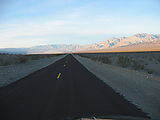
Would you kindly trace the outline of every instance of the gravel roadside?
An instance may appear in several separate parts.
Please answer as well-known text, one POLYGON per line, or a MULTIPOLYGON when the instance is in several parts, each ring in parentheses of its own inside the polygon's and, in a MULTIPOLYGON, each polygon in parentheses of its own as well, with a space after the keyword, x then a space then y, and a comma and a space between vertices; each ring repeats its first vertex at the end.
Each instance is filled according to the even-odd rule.
POLYGON ((20 79, 21 78, 22 78, 38 70, 47 66, 64 57, 66 55, 61 55, 59 56, 55 56, 50 58, 46 58, 38 60, 32 60, 22 64, 13 65, 5 66, 0 66, 0 87, 5 86, 20 79))
POLYGON ((78 56, 79 55, 74 55, 74 57, 90 71, 103 81, 110 86, 117 92, 124 96, 128 101, 130 101, 138 107, 142 109, 145 113, 148 113, 152 120, 159 120, 160 116, 160 77, 158 76, 150 75, 146 73, 140 72, 134 70, 130 70, 128 69, 102 63, 78 56))

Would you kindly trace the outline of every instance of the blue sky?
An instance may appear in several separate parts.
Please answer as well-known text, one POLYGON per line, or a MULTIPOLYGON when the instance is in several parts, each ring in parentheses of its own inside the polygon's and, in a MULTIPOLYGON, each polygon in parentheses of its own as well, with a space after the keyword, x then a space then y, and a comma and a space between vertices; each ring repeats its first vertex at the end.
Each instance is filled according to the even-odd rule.
POLYGON ((37 45, 52 44, 88 44, 97 42, 105 40, 110 37, 118 37, 132 35, 138 33, 145 33, 160 34, 160 0, 0 0, 0 48, 17 47, 28 47, 37 45))

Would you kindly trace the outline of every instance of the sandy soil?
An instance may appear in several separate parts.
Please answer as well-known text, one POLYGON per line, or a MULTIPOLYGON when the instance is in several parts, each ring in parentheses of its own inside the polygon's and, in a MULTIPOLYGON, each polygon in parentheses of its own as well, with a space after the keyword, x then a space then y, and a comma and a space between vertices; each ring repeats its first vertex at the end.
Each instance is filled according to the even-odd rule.
POLYGON ((90 71, 103 81, 110 86, 116 91, 121 94, 128 100, 130 101, 145 112, 154 120, 159 120, 160 116, 160 77, 158 76, 154 76, 154 75, 127 69, 111 65, 101 63, 85 58, 79 57, 81 56, 74 55, 75 58, 81 63, 90 71))
POLYGON ((42 68, 47 66, 64 57, 66 55, 60 55, 62 56, 57 56, 50 58, 46 58, 38 60, 36 60, 28 61, 27 63, 15 65, 4 66, 0 66, 0 87, 5 86, 26 76, 33 72, 34 72, 42 68))
POLYGON ((123 67, 128 69, 128 68, 133 70, 142 71, 146 73, 152 74, 160 76, 160 52, 131 52, 133 53, 128 52, 124 53, 125 52, 121 53, 100 53, 84 54, 78 54, 82 57, 90 58, 90 59, 98 61, 106 64, 110 64, 116 66, 123 67), (120 62, 120 57, 124 58, 123 59, 122 58, 120 62), (107 60, 108 58, 108 62, 107 60), (125 58, 127 59, 124 59, 125 58), (128 60, 130 61, 127 61, 128 60))

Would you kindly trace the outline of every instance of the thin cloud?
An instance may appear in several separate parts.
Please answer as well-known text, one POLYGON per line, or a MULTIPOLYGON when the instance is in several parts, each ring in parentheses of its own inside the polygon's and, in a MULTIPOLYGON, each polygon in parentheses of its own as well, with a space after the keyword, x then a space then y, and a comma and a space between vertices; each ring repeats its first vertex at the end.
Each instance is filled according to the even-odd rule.
MULTIPOLYGON (((50 0, 48 1, 38 2, 34 8, 34 6, 24 6, 24 10, 22 5, 19 9, 15 5, 14 8, 17 12, 14 11, 6 14, 11 18, 6 20, 1 20, 0 29, 0 42, 2 43, 0 47, 6 46, 7 44, 12 43, 19 45, 24 46, 40 44, 61 43, 65 43, 67 40, 67 43, 72 43, 77 44, 83 41, 87 44, 89 40, 90 41, 95 41, 101 39, 107 39, 107 35, 115 34, 119 35, 120 34, 133 34, 139 32, 156 33, 160 32, 160 28, 156 26, 160 26, 160 18, 156 16, 152 17, 148 15, 136 16, 130 14, 126 11, 120 9, 119 12, 124 14, 117 14, 117 7, 118 9, 120 4, 123 6, 122 2, 113 6, 113 3, 109 1, 107 2, 108 8, 105 7, 105 0, 103 3, 95 1, 89 1, 85 3, 84 1, 79 5, 80 0, 74 1, 76 0, 63 0, 60 2, 50 0), (31 8, 29 12, 26 11, 29 8, 31 8), (59 7, 52 7, 52 5, 57 6, 59 7), (81 41, 78 39, 82 37, 81 41), (65 8, 60 8, 63 6, 65 8), (13 17, 11 16, 16 15, 13 17), (39 41, 40 42, 34 42, 39 41), (48 10, 47 8, 48 5, 48 10), (46 11, 46 16, 45 14, 46 11)), ((23 6, 25 4, 19 1, 23 6)), ((26 0, 25 3, 29 3, 26 0)), ((155 10, 149 11, 151 12, 155 10)))

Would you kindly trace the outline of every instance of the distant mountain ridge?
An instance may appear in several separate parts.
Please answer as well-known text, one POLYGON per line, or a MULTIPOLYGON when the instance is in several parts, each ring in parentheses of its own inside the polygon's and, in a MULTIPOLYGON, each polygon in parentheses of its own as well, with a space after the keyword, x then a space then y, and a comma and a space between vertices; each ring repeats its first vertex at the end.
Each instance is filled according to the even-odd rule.
POLYGON ((128 37, 115 38, 111 38, 105 41, 99 42, 101 43, 97 43, 94 45, 98 47, 99 45, 100 47, 100 49, 107 48, 114 48, 118 47, 127 46, 135 44, 149 43, 156 42, 160 42, 160 35, 156 35, 143 33, 142 34, 138 34, 128 37))
MULTIPOLYGON (((119 49, 120 51, 120 48, 129 48, 131 45, 133 49, 135 48, 136 50, 136 46, 151 46, 152 43, 153 47, 156 45, 159 49, 160 50, 160 34, 152 34, 142 33, 140 34, 136 34, 132 36, 126 37, 115 38, 111 38, 101 42, 92 44, 84 45, 68 45, 62 44, 48 45, 44 45, 36 46, 28 48, 10 48, 0 49, 0 52, 3 53, 9 53, 26 54, 36 54, 44 53, 42 54, 51 53, 65 53, 74 52, 91 51, 100 51, 102 50, 107 52, 107 50, 112 49, 119 49), (159 46, 157 46, 158 44, 159 46)), ((152 49, 151 47, 150 49, 152 49)))

